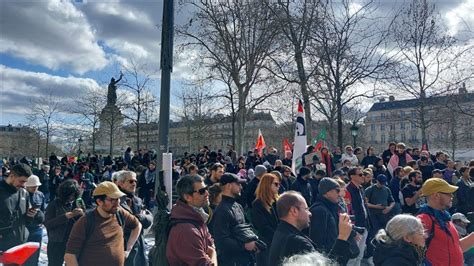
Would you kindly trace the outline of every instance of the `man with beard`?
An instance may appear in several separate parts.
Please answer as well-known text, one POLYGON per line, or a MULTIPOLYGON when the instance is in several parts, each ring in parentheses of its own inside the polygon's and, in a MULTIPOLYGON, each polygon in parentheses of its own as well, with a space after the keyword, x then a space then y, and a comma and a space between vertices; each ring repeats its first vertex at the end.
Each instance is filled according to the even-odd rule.
POLYGON ((412 171, 408 176, 410 182, 401 190, 403 197, 404 202, 403 209, 403 213, 409 213, 415 215, 418 211, 421 204, 420 202, 421 200, 420 195, 421 193, 422 175, 420 171, 412 171))
POLYGON ((208 187, 204 184, 202 176, 196 175, 186 175, 178 180, 176 187, 179 198, 171 211, 171 223, 175 225, 170 229, 166 250, 166 256, 170 265, 217 265, 217 256, 214 245, 214 242, 206 224, 209 216, 202 208, 209 205, 209 194, 208 187))
POLYGON ((112 182, 106 181, 99 184, 93 193, 94 200, 98 206, 92 212, 83 216, 74 224, 68 240, 64 259, 67 266, 86 265, 118 265, 123 266, 125 261, 138 238, 140 234, 142 227, 138 219, 134 216, 119 207, 120 198, 126 195, 112 182), (130 236, 126 244, 124 241, 124 231, 121 224, 122 222, 125 230, 131 230, 130 236), (92 222, 92 232, 88 234, 87 226, 91 226, 88 222, 92 222))
MULTIPOLYGON (((151 226, 153 219, 152 214, 147 210, 145 208, 141 199, 135 195, 137 183, 136 173, 131 171, 126 171, 122 170, 114 173, 114 177, 117 181, 117 185, 122 192, 126 194, 125 196, 121 197, 120 206, 138 219, 141 224, 143 229, 147 229, 151 226)), ((125 262, 125 265, 147 265, 147 261, 145 253, 145 246, 144 242, 143 231, 141 231, 138 239, 125 262)), ((124 233, 126 242, 130 237, 131 231, 127 229, 124 233)))
POLYGON ((245 183, 245 180, 238 177, 234 174, 229 173, 225 173, 221 178, 220 182, 222 190, 222 200, 215 210, 211 224, 212 234, 215 240, 218 257, 218 265, 249 265, 252 261, 252 253, 258 250, 256 243, 256 241, 252 241, 244 243, 240 242, 235 236, 234 230, 238 225, 242 226, 246 224, 243 207, 235 199, 240 195, 242 188, 241 184, 245 183))
POLYGON ((425 230, 428 234, 426 241, 427 252, 426 253, 426 258, 431 265, 464 265, 463 253, 474 246, 474 233, 471 233, 466 237, 459 239, 459 235, 451 219, 451 215, 446 211, 452 207, 453 194, 459 187, 449 185, 445 180, 438 178, 433 178, 426 181, 421 188, 421 195, 427 197, 427 204, 421 207, 418 216, 422 222, 425 230))

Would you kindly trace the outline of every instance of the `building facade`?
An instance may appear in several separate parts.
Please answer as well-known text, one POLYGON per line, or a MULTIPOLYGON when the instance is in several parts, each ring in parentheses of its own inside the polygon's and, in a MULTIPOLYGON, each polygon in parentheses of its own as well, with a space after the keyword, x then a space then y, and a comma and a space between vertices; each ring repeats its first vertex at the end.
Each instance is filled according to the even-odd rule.
POLYGON ((442 96, 424 98, 423 100, 418 99, 396 100, 392 95, 387 102, 383 99, 373 105, 368 112, 365 121, 365 137, 368 144, 374 146, 377 152, 381 152, 387 148, 389 142, 403 142, 410 147, 416 147, 421 148, 422 144, 422 132, 421 128, 426 128, 426 140, 430 150, 441 150, 446 152, 452 156, 460 152, 474 149, 474 143, 473 132, 474 126, 474 94, 461 89, 457 94, 442 96), (422 112, 426 115, 421 119, 422 112))

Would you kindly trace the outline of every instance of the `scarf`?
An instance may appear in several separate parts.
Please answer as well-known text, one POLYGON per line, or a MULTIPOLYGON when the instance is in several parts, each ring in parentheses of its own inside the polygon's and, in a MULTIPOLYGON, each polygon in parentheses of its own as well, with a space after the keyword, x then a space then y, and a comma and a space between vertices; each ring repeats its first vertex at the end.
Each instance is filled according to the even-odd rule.
POLYGON ((448 235, 452 235, 451 234, 447 227, 447 222, 451 221, 451 216, 448 211, 443 211, 434 209, 426 204, 422 205, 419 211, 419 213, 424 213, 429 215, 435 218, 435 219, 440 226, 443 231, 445 231, 448 235))
POLYGON ((329 153, 323 153, 321 154, 323 163, 326 165, 327 175, 328 176, 332 176, 332 165, 331 158, 329 153))

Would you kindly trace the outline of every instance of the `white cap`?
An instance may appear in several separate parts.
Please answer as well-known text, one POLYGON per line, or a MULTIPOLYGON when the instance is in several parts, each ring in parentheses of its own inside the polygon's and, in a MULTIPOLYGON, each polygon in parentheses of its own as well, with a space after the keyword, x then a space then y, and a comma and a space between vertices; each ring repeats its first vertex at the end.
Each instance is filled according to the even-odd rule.
POLYGON ((466 217, 464 214, 460 213, 456 213, 452 215, 451 219, 452 221, 457 220, 461 220, 461 221, 466 223, 470 223, 470 222, 466 217))
POLYGON ((30 175, 32 176, 28 177, 27 182, 25 184, 26 187, 30 187, 41 186, 41 183, 38 176, 34 175, 30 175))

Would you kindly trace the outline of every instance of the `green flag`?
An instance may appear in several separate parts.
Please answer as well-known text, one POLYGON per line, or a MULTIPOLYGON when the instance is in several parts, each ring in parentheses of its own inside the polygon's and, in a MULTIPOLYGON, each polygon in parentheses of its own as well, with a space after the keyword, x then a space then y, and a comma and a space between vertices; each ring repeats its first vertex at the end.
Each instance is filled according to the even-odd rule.
POLYGON ((313 145, 316 145, 317 142, 321 140, 325 140, 326 138, 326 129, 324 128, 322 128, 316 137, 313 141, 313 145))

